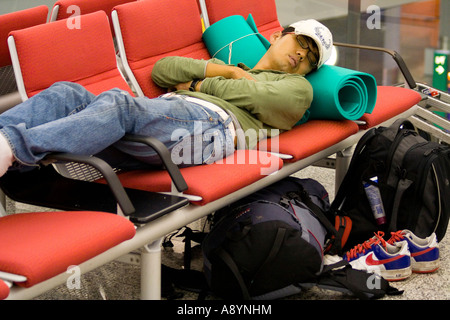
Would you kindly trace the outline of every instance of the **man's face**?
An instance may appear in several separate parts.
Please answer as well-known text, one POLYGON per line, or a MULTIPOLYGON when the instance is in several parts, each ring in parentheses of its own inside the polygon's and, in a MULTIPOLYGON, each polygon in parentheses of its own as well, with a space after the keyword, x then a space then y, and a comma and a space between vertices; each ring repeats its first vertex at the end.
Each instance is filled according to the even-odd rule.
MULTIPOLYGON (((312 45, 306 49, 301 46, 297 39, 297 35, 293 34, 287 34, 282 36, 281 32, 277 32, 272 35, 270 40, 271 44, 269 56, 271 61, 272 67, 276 70, 303 75, 305 75, 314 69, 307 57, 308 52, 311 51, 318 57, 319 55, 317 47, 312 45)), ((311 38, 307 40, 308 43, 312 44, 311 38)), ((300 36, 306 41, 308 37, 300 36)))

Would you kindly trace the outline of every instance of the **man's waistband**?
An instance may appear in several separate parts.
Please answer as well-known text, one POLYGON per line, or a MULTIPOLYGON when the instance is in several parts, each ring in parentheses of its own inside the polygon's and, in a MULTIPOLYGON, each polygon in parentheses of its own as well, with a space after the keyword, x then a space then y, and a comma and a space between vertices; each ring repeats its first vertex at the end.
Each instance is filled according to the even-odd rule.
POLYGON ((231 117, 231 120, 227 126, 231 134, 232 139, 235 143, 236 146, 236 126, 234 122, 232 117, 225 111, 221 108, 215 104, 205 100, 190 96, 177 94, 175 93, 167 93, 160 96, 161 97, 171 97, 173 96, 182 98, 186 100, 200 105, 216 113, 221 117, 224 122, 227 122, 231 117))

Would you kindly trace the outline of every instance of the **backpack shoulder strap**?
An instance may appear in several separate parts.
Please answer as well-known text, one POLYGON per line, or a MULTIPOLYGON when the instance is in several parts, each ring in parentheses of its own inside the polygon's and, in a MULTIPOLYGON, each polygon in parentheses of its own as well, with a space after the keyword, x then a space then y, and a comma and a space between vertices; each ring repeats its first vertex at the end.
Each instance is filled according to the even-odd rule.
POLYGON ((327 252, 334 253, 341 253, 343 244, 343 236, 349 236, 344 234, 347 229, 348 232, 350 226, 345 225, 349 221, 346 219, 344 219, 341 224, 341 219, 338 226, 339 227, 334 226, 329 219, 324 211, 318 205, 313 202, 308 193, 300 183, 299 186, 299 192, 289 193, 286 195, 291 199, 303 202, 313 213, 314 215, 330 234, 330 243, 325 246, 327 252))
POLYGON ((216 253, 218 257, 222 260, 232 273, 236 280, 238 284, 242 294, 242 298, 245 300, 250 300, 251 298, 246 284, 237 266, 232 258, 226 251, 221 248, 219 248, 216 253))
POLYGON ((299 200, 305 204, 309 207, 316 217, 329 232, 336 236, 337 235, 337 231, 336 230, 324 212, 319 206, 314 203, 307 192, 302 188, 301 188, 300 192, 294 194, 290 193, 289 194, 293 199, 298 201, 299 200), (297 195, 301 198, 300 199, 296 199, 296 195, 297 195))
POLYGON ((353 153, 347 172, 344 177, 339 187, 334 200, 331 205, 332 211, 338 211, 343 203, 348 192, 350 187, 358 177, 352 172, 355 170, 357 161, 358 161, 358 156, 369 142, 377 135, 376 128, 372 128, 364 134, 362 138, 358 142, 353 153))
MULTIPOLYGON (((216 251, 217 256, 221 259, 233 274, 238 284, 242 294, 243 300, 250 300, 251 296, 249 290, 249 288, 243 278, 236 264, 231 256, 222 248, 218 248, 216 251)), ((261 269, 276 257, 283 244, 283 242, 286 233, 286 229, 280 227, 277 231, 275 238, 270 251, 265 260, 254 274, 253 279, 256 279, 261 269)))

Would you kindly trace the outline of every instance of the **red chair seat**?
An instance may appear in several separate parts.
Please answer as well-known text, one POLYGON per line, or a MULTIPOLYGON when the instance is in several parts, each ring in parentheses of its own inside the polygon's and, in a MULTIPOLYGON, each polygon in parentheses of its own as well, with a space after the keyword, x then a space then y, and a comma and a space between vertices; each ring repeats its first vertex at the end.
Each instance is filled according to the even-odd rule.
POLYGON ((303 159, 334 145, 353 134, 357 133, 359 129, 357 124, 352 121, 312 120, 279 135, 278 140, 278 147, 276 147, 276 138, 260 142, 258 149, 265 150, 293 156, 294 157, 285 161, 289 162, 294 162, 303 159))
MULTIPOLYGON (((252 150, 239 150, 224 160, 223 163, 218 163, 182 168, 181 172, 188 186, 186 194, 200 196, 203 200, 193 203, 203 205, 223 197, 248 185, 259 180, 267 175, 277 171, 281 168, 283 164, 281 159, 273 155, 252 150)), ((119 174, 119 179, 125 187, 156 192, 167 192, 171 191, 171 180, 169 175, 166 170, 143 171, 132 171, 119 174)))
POLYGON ((17 285, 29 287, 66 271, 69 265, 77 265, 134 236, 135 232, 134 225, 123 217, 108 213, 78 211, 80 212, 46 212, 14 214, 0 218, 0 271, 25 276, 27 281, 17 285))
POLYGON ((367 129, 373 127, 411 108, 421 100, 421 96, 418 92, 408 89, 400 87, 382 86, 378 86, 377 91, 377 99, 375 107, 371 114, 364 114, 361 119, 367 123, 360 128, 367 129))
POLYGON ((275 147, 270 145, 274 142, 269 140, 266 142, 260 143, 258 148, 261 150, 266 150, 294 156, 288 162, 298 161, 333 145, 355 133, 360 129, 367 129, 375 126, 411 108, 421 100, 421 96, 418 92, 400 87, 380 86, 377 89, 377 101, 374 110, 371 114, 364 114, 360 120, 366 121, 366 124, 359 127, 352 121, 312 120, 300 125, 289 131, 282 133, 279 137, 279 146, 277 151, 275 147))

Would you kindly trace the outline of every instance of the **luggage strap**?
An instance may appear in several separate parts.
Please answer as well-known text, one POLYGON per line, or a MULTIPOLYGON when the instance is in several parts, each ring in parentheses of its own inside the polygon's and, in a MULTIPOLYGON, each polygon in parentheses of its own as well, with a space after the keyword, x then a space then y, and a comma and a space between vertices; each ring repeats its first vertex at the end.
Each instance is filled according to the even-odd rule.
MULTIPOLYGON (((247 286, 236 264, 230 255, 226 251, 219 247, 216 252, 217 254, 227 266, 234 276, 238 283, 244 300, 250 300, 251 296, 249 292, 250 287, 247 286)), ((266 265, 274 259, 278 253, 283 243, 286 232, 286 228, 278 228, 276 236, 271 249, 267 257, 256 272, 252 280, 256 279, 259 273, 263 268, 266 265)))

